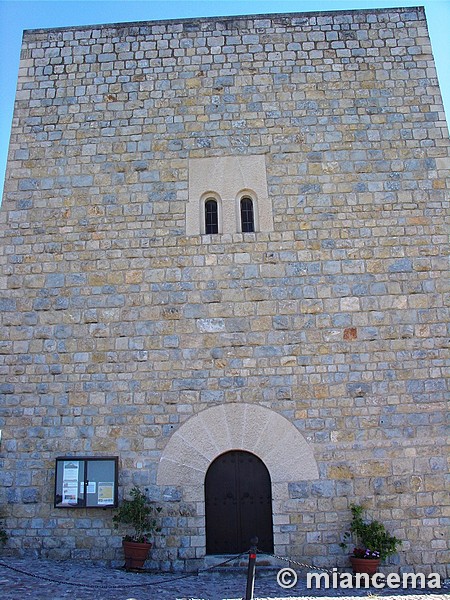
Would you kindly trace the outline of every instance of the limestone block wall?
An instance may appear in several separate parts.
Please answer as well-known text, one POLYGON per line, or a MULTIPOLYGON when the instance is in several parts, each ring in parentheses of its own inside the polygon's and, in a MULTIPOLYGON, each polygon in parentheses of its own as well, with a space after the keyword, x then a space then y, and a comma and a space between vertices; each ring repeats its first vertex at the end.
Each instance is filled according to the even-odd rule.
POLYGON ((27 31, 24 35, 6 181, 1 212, 1 416, 1 500, 10 537, 6 551, 69 559, 121 560, 120 540, 108 510, 52 508, 56 455, 119 456, 121 497, 137 482, 164 506, 163 536, 156 542, 151 564, 163 568, 192 568, 204 564, 205 532, 202 478, 209 461, 225 449, 249 449, 268 458, 273 483, 275 552, 330 567, 348 564, 339 545, 352 502, 365 503, 404 543, 391 568, 446 572, 448 545, 446 405, 448 398, 448 226, 449 142, 423 8, 238 17, 27 31), (254 233, 240 234, 227 227, 223 235, 190 235, 195 183, 190 165, 220 157, 264 165, 267 194, 263 206, 273 211, 254 233), (284 423, 300 460, 286 468, 283 446, 270 445, 284 423), (182 436, 189 432, 185 463, 198 478, 184 480, 182 436), (221 409, 230 437, 214 432, 221 409), (200 420, 212 441, 209 446, 194 433, 200 420), (235 414, 254 415, 241 430, 235 414), (254 423, 266 428, 257 444, 254 423), (180 466, 167 470, 168 460, 180 466))

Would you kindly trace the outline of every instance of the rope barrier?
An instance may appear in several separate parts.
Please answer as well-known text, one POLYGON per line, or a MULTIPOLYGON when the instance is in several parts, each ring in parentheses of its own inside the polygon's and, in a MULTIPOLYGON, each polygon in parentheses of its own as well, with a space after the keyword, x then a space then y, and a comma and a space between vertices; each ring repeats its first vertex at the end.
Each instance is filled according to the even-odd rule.
POLYGON ((23 575, 49 582, 64 585, 68 585, 78 587, 96 589, 113 589, 134 588, 168 584, 178 580, 189 578, 222 566, 240 558, 247 553, 245 552, 232 557, 222 562, 207 568, 167 579, 138 584, 134 584, 126 583, 118 585, 104 585, 86 584, 67 581, 61 581, 40 575, 37 575, 9 565, 0 560, 0 566, 23 575))
MULTIPOLYGON (((225 565, 239 559, 245 555, 248 555, 250 551, 247 551, 207 568, 198 570, 167 579, 161 579, 149 582, 136 584, 132 583, 126 583, 115 585, 89 584, 67 581, 62 581, 33 573, 8 565, 4 561, 0 561, 0 566, 20 574, 37 579, 53 583, 83 588, 98 589, 109 589, 140 588, 158 585, 163 586, 181 580, 186 579, 225 565)), ((293 559, 284 557, 255 548, 254 550, 260 555, 270 556, 281 561, 287 562, 298 567, 327 572, 333 574, 340 571, 336 569, 332 570, 325 568, 297 561, 293 559)))

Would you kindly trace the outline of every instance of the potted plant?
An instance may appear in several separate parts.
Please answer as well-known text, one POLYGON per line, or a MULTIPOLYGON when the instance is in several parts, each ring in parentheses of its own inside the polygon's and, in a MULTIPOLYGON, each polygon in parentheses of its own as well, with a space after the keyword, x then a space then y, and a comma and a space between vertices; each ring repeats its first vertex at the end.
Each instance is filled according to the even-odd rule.
POLYGON ((130 532, 123 536, 122 543, 125 556, 125 569, 138 569, 143 567, 152 546, 152 537, 154 533, 160 531, 155 517, 163 508, 154 506, 147 497, 145 493, 138 486, 134 486, 130 491, 131 499, 124 499, 113 518, 114 525, 116 529, 121 525, 127 526, 130 532))
POLYGON ((368 573, 370 576, 376 573, 380 562, 397 551, 397 547, 401 544, 401 540, 389 534, 382 523, 376 520, 365 521, 363 518, 364 507, 360 505, 351 505, 352 519, 350 525, 350 530, 344 534, 344 540, 340 545, 345 549, 352 539, 354 547, 350 560, 354 573, 368 573))

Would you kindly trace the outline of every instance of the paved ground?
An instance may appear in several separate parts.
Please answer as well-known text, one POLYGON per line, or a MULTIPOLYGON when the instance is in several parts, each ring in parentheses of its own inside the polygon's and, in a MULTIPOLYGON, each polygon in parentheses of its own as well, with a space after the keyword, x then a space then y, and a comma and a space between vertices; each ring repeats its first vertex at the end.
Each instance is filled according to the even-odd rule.
MULTIPOLYGON (((223 572, 211 571, 202 572, 197 575, 169 574, 128 573, 118 569, 110 568, 83 563, 60 562, 41 559, 19 559, 11 557, 2 557, 0 561, 0 600, 208 600, 240 600, 245 598, 247 574, 246 567, 223 572)), ((407 600, 424 600, 449 600, 450 589, 447 585, 441 589, 394 590, 370 588, 358 590, 338 589, 306 589, 306 572, 298 571, 298 583, 291 589, 282 589, 277 582, 277 570, 257 570, 255 582, 254 600, 292 600, 310 598, 338 597, 343 600, 347 597, 366 596, 382 596, 382 600, 407 600)))

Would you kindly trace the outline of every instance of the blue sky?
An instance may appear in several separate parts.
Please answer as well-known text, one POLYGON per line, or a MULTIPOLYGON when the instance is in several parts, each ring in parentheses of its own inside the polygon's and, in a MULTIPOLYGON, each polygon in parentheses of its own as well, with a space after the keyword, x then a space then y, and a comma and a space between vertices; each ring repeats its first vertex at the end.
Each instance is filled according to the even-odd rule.
POLYGON ((139 1, 129 0, 91 0, 79 1, 49 0, 45 1, 25 0, 0 0, 0 189, 3 190, 8 145, 13 113, 15 91, 23 30, 97 24, 213 16, 320 11, 408 6, 424 6, 448 122, 450 115, 450 0, 269 0, 152 0, 139 1))

